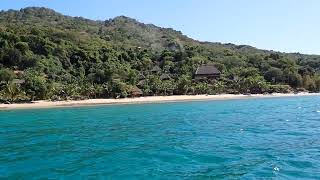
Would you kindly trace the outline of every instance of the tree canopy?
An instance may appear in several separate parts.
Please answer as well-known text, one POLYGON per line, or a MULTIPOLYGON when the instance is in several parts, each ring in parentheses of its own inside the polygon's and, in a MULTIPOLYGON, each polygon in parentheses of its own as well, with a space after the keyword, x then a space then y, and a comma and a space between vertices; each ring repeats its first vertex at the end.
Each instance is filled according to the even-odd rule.
POLYGON ((202 94, 233 93, 247 93, 288 92, 294 90, 308 90, 314 92, 320 90, 320 56, 295 53, 284 53, 257 49, 249 46, 241 45, 201 42, 192 39, 175 30, 138 22, 134 19, 123 16, 104 21, 94 21, 79 17, 65 16, 50 9, 44 8, 31 7, 16 11, 12 10, 0 12, 0 98, 9 101, 21 100, 21 98, 32 100, 47 99, 57 100, 68 99, 129 97, 133 89, 140 88, 143 95, 202 94), (194 73, 201 64, 213 64, 222 72, 222 77, 214 81, 197 81, 193 80, 194 73), (161 69, 156 74, 151 71, 156 65, 161 69), (16 79, 23 80, 23 83, 16 83, 16 79), (171 78, 163 79, 164 75, 171 78))

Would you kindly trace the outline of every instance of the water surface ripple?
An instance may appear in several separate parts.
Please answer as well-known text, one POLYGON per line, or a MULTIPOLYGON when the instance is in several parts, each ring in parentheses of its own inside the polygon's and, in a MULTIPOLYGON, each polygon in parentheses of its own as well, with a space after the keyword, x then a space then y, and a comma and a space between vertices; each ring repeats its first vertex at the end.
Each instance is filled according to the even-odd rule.
POLYGON ((44 109, 40 110, 17 110, 0 112, 0 178, 17 179, 68 178, 89 178, 96 179, 108 177, 112 179, 248 179, 262 178, 281 179, 320 179, 320 96, 309 97, 261 99, 217 101, 156 104, 122 105, 73 108, 44 109))

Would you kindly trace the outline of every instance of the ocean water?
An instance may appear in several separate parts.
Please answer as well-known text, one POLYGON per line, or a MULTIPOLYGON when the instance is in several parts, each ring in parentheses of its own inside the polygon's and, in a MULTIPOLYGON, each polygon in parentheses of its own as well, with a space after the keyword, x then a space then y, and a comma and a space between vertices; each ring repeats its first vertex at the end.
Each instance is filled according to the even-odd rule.
POLYGON ((216 101, 155 104, 121 105, 107 106, 29 110, 0 111, 0 179, 264 179, 320 179, 320 96, 306 97, 216 101))

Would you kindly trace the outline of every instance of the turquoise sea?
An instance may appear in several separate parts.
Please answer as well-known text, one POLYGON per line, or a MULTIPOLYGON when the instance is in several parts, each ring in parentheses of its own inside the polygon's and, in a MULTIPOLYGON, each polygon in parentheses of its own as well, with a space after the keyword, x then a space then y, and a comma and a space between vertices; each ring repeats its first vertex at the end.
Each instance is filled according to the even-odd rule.
POLYGON ((213 101, 154 104, 120 105, 88 107, 24 110, 0 111, 0 179, 264 179, 320 179, 320 96, 306 97, 213 101))

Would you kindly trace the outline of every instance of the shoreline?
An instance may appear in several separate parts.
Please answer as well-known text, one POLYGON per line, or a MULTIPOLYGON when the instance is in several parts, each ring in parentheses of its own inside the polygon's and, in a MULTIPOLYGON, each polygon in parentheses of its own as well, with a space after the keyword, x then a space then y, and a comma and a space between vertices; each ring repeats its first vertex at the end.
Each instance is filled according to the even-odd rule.
POLYGON ((32 103, 18 104, 0 104, 0 110, 29 109, 35 109, 67 107, 76 107, 91 106, 106 105, 135 104, 158 103, 178 102, 199 101, 211 101, 224 100, 249 99, 266 98, 289 97, 312 96, 320 96, 320 93, 303 93, 295 94, 291 93, 287 94, 276 93, 274 94, 266 94, 268 95, 260 94, 245 95, 241 94, 237 95, 231 94, 209 95, 187 95, 165 96, 152 96, 132 98, 114 99, 93 99, 74 101, 75 100, 65 101, 48 101, 44 100, 40 101, 33 101, 32 103))

